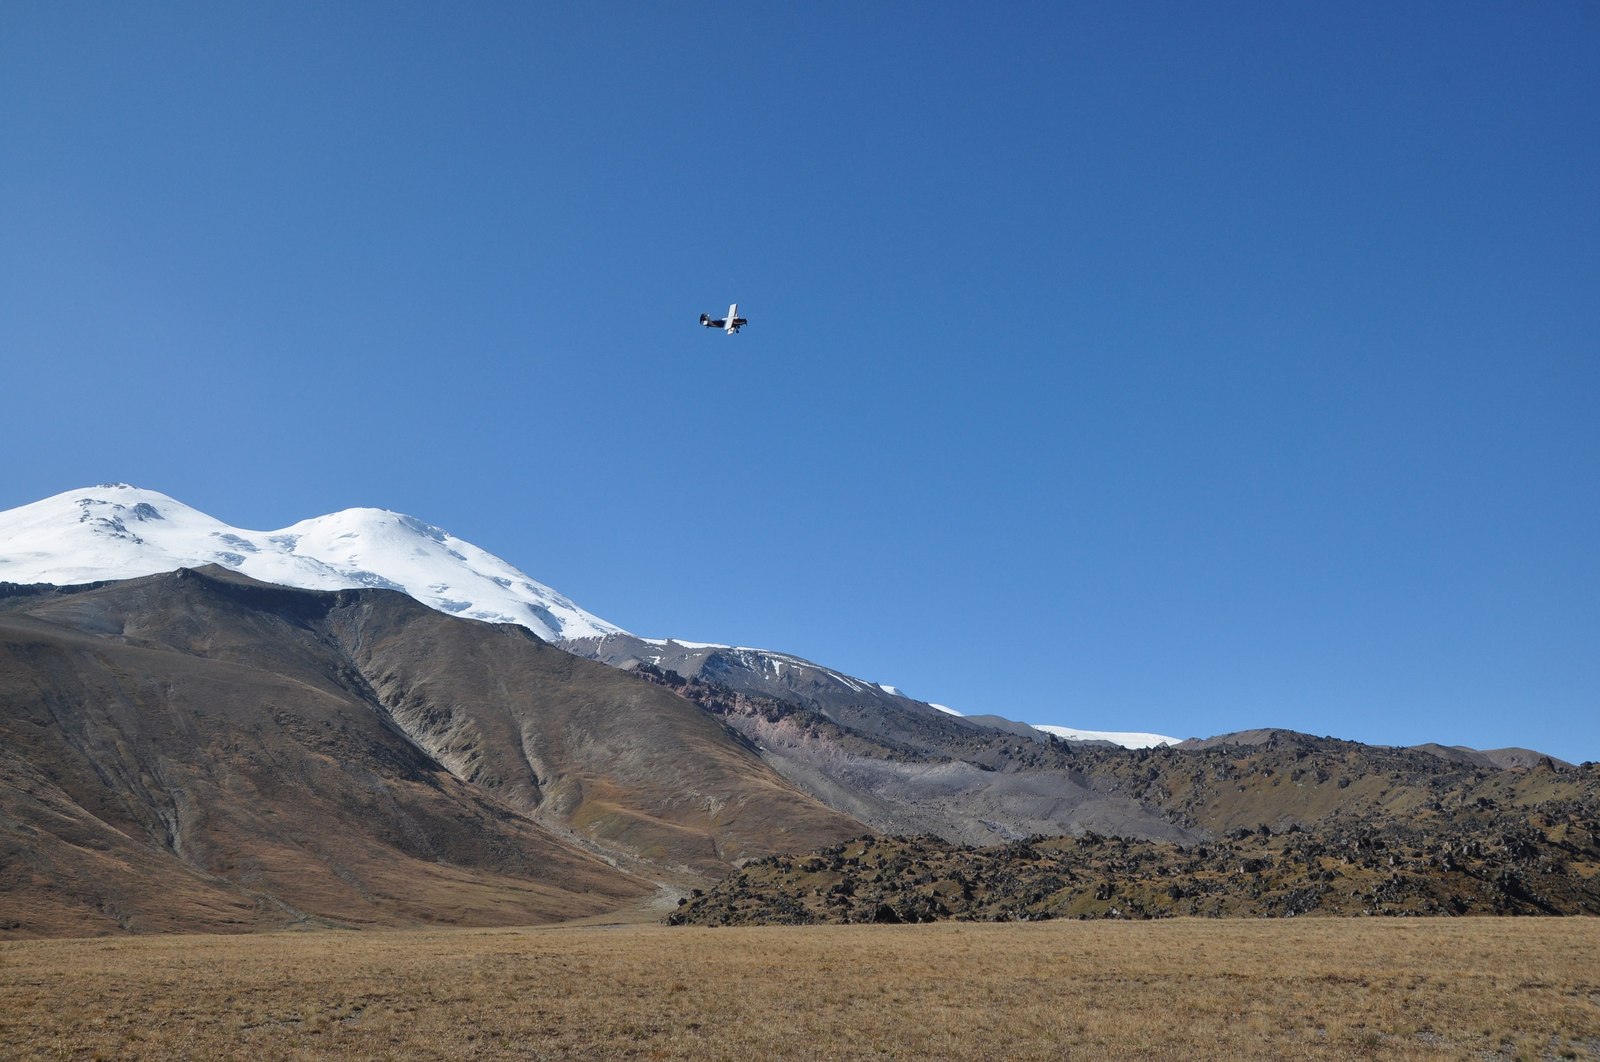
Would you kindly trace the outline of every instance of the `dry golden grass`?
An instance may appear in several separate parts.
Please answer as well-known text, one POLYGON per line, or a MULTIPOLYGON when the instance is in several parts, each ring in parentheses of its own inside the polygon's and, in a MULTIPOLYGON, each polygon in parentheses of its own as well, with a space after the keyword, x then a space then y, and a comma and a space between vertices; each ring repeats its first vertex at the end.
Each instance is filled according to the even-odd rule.
POLYGON ((1594 1057, 1600 1050, 1600 919, 1299 919, 718 929, 614 926, 25 941, 0 945, 0 1056, 20 1058, 429 1058, 756 1058, 1331 1058, 1594 1057))

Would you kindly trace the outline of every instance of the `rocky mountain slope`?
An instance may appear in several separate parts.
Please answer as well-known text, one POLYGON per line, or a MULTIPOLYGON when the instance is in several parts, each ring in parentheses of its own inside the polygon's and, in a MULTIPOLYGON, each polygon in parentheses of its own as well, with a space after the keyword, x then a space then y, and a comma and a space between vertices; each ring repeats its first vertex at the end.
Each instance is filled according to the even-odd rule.
POLYGON ((389 590, 316 592, 265 585, 216 567, 78 588, 0 586, 0 917, 12 932, 253 928, 309 920, 338 924, 519 923, 592 913, 648 895, 659 881, 705 881, 746 857, 816 846, 861 832, 861 824, 823 807, 779 777, 717 720, 667 691, 549 647, 520 627, 454 619, 389 590))
POLYGON ((1175 844, 1087 834, 975 848, 932 838, 860 838, 805 855, 765 857, 684 902, 667 920, 675 924, 786 924, 1196 916, 1600 914, 1600 766, 1563 770, 1545 766, 1478 778, 1404 816, 1351 809, 1311 823, 1234 829, 1199 844, 1175 844))
MULTIPOLYGON (((986 845, 1033 836, 1093 832, 1145 840, 1194 842, 1242 827, 1309 825, 1339 814, 1382 819, 1415 815, 1419 808, 1454 800, 1480 784, 1492 788, 1528 778, 1519 765, 1543 765, 1565 779, 1569 765, 1519 749, 1488 753, 1438 747, 1389 748, 1268 729, 1150 748, 1128 749, 1102 742, 1066 741, 1021 724, 955 717, 886 693, 865 694, 855 703, 827 686, 828 697, 809 697, 803 687, 784 699, 744 691, 763 688, 747 681, 742 690, 635 660, 622 662, 636 673, 672 689, 718 716, 754 744, 769 764, 819 799, 887 834, 929 834, 957 844, 986 845)), ((725 666, 701 668, 701 675, 729 672, 725 666)))
MULTIPOLYGON (((1037 834, 1062 834, 1094 830, 1136 837, 1176 840, 1198 836, 1164 809, 1148 806, 1126 794, 1097 786, 1078 769, 1072 755, 1073 744, 1027 728, 1032 738, 983 725, 880 690, 854 697, 834 689, 829 678, 799 680, 821 686, 824 696, 808 696, 804 684, 784 699, 746 691, 767 688, 751 681, 736 689, 704 678, 688 679, 650 663, 633 662, 630 671, 673 690, 718 717, 752 744, 769 765, 822 802, 885 833, 929 833, 957 843, 985 844, 1037 834)), ((702 674, 728 674, 712 654, 702 674)))
POLYGON ((769 858, 753 863, 679 909, 673 920, 707 924, 1198 915, 1283 916, 1306 914, 1600 914, 1600 764, 1573 766, 1542 756, 1521 767, 1521 752, 1384 748, 1278 730, 1261 730, 1143 751, 1072 744, 1065 751, 1085 784, 1163 812, 1202 841, 1168 842, 1087 832, 1073 838, 1034 838, 978 848, 937 837, 861 839, 804 856, 769 858))
POLYGON ((1520 755, 1455 749, 1385 749, 1271 729, 1142 750, 980 725, 890 693, 809 696, 805 678, 782 700, 635 661, 624 671, 551 647, 520 626, 456 619, 390 590, 310 591, 273 586, 213 567, 79 587, 0 585, 0 933, 25 934, 169 929, 228 930, 309 922, 342 925, 529 922, 607 910, 645 897, 661 884, 702 891, 679 914, 700 921, 1340 912, 1592 911, 1600 823, 1597 769, 1520 755), (878 838, 866 878, 862 851, 838 847, 870 825, 885 834, 938 834, 913 841, 878 838))

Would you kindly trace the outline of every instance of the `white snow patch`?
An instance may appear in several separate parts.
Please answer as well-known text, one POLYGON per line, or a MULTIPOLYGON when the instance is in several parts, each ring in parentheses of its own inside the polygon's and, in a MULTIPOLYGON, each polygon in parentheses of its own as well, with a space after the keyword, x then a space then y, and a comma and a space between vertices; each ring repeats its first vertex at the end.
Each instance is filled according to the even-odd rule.
POLYGON ((1181 739, 1152 733, 1091 731, 1052 725, 1030 724, 1033 728, 1068 740, 1087 741, 1105 741, 1127 748, 1148 748, 1179 744, 1181 739))

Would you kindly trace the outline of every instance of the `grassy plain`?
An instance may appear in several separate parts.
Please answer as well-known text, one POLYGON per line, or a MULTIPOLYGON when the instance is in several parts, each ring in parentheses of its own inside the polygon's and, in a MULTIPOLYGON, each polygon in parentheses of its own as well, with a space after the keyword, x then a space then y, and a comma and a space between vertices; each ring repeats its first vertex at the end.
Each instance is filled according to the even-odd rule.
POLYGON ((717 928, 588 925, 522 929, 331 932, 20 941, 0 944, 0 1055, 9 1058, 755 1058, 1584 1058, 1600 1056, 1600 919, 1303 919, 717 928))

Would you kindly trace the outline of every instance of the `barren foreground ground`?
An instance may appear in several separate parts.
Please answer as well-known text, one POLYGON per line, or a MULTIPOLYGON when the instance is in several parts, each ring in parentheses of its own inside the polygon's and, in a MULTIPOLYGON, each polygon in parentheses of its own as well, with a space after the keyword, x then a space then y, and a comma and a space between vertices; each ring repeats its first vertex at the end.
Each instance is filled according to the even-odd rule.
POLYGON ((632 926, 26 941, 0 945, 0 1057, 677 1058, 1092 1058, 1595 1057, 1600 1054, 1600 919, 1300 919, 715 929, 632 926))

